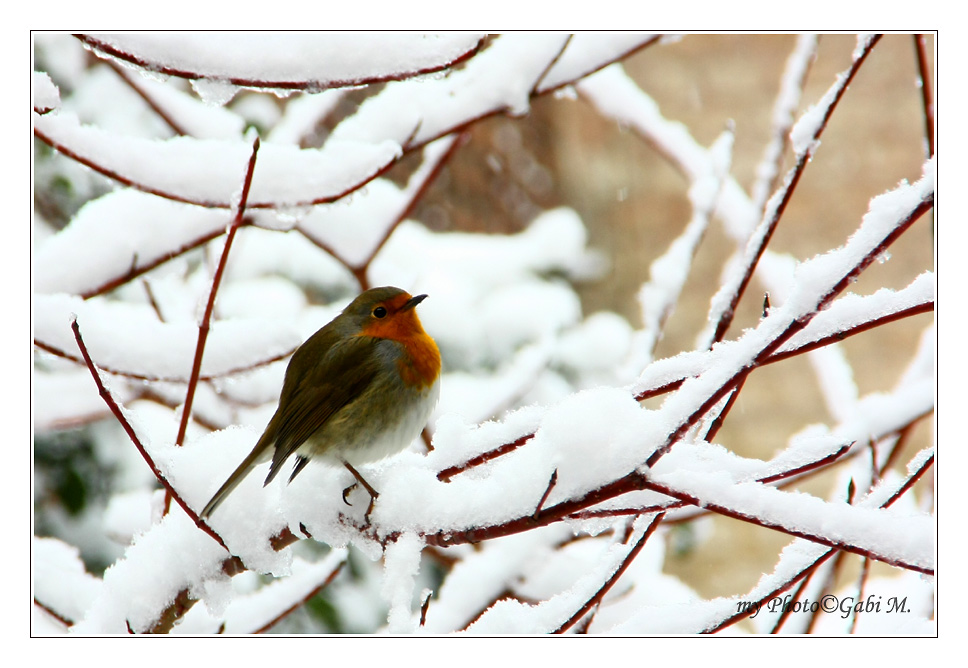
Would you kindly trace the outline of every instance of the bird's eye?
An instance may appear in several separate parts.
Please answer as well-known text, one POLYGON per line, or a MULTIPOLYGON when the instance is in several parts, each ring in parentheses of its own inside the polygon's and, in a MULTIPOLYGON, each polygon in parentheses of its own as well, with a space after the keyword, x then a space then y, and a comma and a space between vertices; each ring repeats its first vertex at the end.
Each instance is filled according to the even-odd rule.
POLYGON ((373 311, 373 316, 380 319, 384 318, 387 314, 387 309, 382 306, 377 306, 373 311))

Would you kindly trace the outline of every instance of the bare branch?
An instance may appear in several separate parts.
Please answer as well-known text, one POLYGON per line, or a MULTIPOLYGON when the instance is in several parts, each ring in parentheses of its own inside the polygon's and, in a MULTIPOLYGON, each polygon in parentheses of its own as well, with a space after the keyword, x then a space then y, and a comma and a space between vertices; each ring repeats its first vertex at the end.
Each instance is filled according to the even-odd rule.
POLYGON ((239 228, 242 225, 260 143, 259 138, 255 138, 241 193, 241 198, 232 224, 229 229, 220 260, 216 270, 205 311, 199 327, 199 333, 192 370, 188 385, 186 397, 175 445, 183 445, 188 423, 191 414, 193 400, 199 379, 202 359, 209 330, 215 301, 232 243, 239 228))
POLYGON ((78 323, 75 318, 71 324, 79 348, 98 388, 99 393, 148 465, 155 476, 165 489, 168 497, 175 500, 192 520, 196 526, 210 536, 223 547, 227 549, 226 545, 219 535, 201 519, 181 497, 156 465, 153 459, 144 447, 122 410, 109 391, 104 385, 83 341, 78 323))

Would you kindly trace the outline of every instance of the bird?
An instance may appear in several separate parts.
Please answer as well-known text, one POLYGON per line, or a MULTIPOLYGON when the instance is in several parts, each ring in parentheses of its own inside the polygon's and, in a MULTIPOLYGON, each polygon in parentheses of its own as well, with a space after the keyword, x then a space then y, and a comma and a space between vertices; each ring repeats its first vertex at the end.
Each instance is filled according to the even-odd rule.
MULTIPOLYGON (((272 460, 264 486, 273 481, 289 458, 296 456, 289 483, 298 475, 312 458, 346 467, 371 496, 365 519, 379 494, 354 467, 385 458, 406 448, 424 428, 438 400, 441 359, 437 344, 425 331, 414 309, 428 296, 424 294, 413 296, 401 289, 389 286, 368 289, 355 298, 341 313, 315 333, 294 352, 287 368, 277 409, 250 454, 246 456, 198 515, 207 519, 257 465, 272 460)), ((347 495, 355 485, 348 486, 342 496, 347 504, 347 495)))

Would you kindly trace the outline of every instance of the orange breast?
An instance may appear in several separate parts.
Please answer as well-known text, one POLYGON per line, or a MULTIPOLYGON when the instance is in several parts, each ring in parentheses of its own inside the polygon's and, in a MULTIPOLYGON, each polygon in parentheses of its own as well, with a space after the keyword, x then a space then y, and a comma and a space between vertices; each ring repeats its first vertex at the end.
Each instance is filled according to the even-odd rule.
MULTIPOLYGON (((394 340, 404 345, 406 352, 397 362, 401 377, 407 385, 423 388, 432 385, 438 378, 441 366, 441 360, 439 350, 435 342, 424 330, 414 309, 392 312, 390 316, 384 319, 374 319, 367 323, 363 328, 359 335, 394 340)), ((399 305, 388 302, 387 307, 393 311, 399 305)), ((402 302, 408 298, 403 296, 402 302)))
POLYGON ((408 354, 401 357, 397 362, 402 379, 407 385, 416 386, 421 389, 431 386, 438 378, 441 366, 441 360, 439 350, 433 339, 423 331, 419 334, 402 341, 408 354))

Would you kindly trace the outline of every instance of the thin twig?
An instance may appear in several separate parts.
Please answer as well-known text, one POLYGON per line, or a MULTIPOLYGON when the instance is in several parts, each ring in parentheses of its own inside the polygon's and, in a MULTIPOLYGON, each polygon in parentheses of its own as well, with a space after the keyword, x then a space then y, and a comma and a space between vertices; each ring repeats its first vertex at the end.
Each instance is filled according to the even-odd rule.
POLYGON ((664 513, 659 513, 652 520, 649 526, 623 559, 620 565, 602 585, 573 615, 554 631, 555 635, 564 633, 582 618, 587 612, 600 603, 603 598, 624 573, 638 555, 650 537, 658 527, 664 517, 664 513))
MULTIPOLYGON (((766 601, 785 591, 802 579, 808 576, 831 557, 839 553, 834 549, 830 549, 805 568, 772 591, 759 599, 758 603, 748 607, 703 630, 702 633, 714 633, 728 626, 733 624, 750 615, 752 611, 758 609, 766 601)), ((899 495, 908 490, 916 479, 924 474, 933 457, 927 461, 903 484, 898 493, 880 505, 881 509, 887 508, 899 495)))
POLYGON ((934 156, 935 152, 934 111, 934 102, 932 93, 930 73, 927 58, 925 39, 924 34, 916 34, 914 38, 915 42, 915 50, 917 59, 920 87, 925 119, 925 134, 928 153, 928 157, 934 156))
POLYGON ((738 381, 735 389, 729 396, 724 406, 712 421, 707 431, 702 438, 703 441, 712 442, 725 421, 725 419, 735 403, 746 382, 748 375, 743 377, 738 381))
MULTIPOLYGON (((805 574, 800 584, 792 595, 791 602, 799 601, 801 596, 816 572, 816 567, 802 572, 805 574)), ((781 613, 775 622, 770 632, 771 635, 779 634, 780 630, 785 622, 793 611, 794 605, 785 604, 782 609, 781 613)))
POLYGON ((183 136, 190 134, 176 121, 148 91, 140 77, 134 76, 130 68, 121 66, 115 59, 107 58, 105 62, 152 110, 176 135, 183 136))
POLYGON ((256 159, 261 140, 257 137, 254 141, 244 180, 241 197, 234 219, 228 231, 226 241, 216 270, 203 317, 199 327, 199 332, 191 374, 189 380, 185 402, 175 443, 179 446, 183 445, 195 393, 199 379, 202 359, 209 330, 216 297, 235 235, 242 224, 255 167, 256 159))
POLYGON ((757 230, 753 234, 754 243, 747 251, 744 272, 740 281, 733 289, 728 305, 720 314, 710 344, 722 341, 731 324, 739 302, 744 294, 759 261, 766 249, 807 165, 812 157, 816 142, 824 131, 832 114, 846 90, 873 47, 881 39, 879 34, 870 39, 857 55, 848 70, 839 77, 832 88, 833 95, 826 107, 821 120, 815 128, 811 139, 801 154, 797 156, 797 163, 788 174, 780 194, 772 198, 773 205, 769 207, 757 230))
POLYGON ((341 571, 346 563, 345 559, 336 564, 337 565, 323 581, 298 601, 256 630, 251 633, 255 634, 262 634, 268 631, 286 617, 304 605, 332 582, 341 571))
POLYGON ((706 634, 715 633, 748 617, 754 610, 758 610, 768 601, 778 596, 805 578, 809 577, 825 562, 836 554, 836 550, 830 549, 796 574, 761 597, 754 603, 715 624, 705 628, 699 633, 706 634))
POLYGON ((893 504, 899 498, 911 488, 927 471, 933 465, 934 459, 934 453, 932 453, 913 474, 908 477, 905 482, 881 507, 886 508, 893 504))
POLYGON ((880 554, 842 541, 781 524, 761 517, 744 513, 722 505, 698 498, 690 494, 657 482, 647 481, 643 487, 710 510, 714 513, 804 539, 812 542, 877 560, 890 565, 929 575, 935 573, 933 568, 905 561, 888 554, 880 554))
POLYGON ((857 277, 918 219, 934 205, 934 192, 922 200, 871 250, 861 259, 834 285, 818 300, 816 308, 793 321, 769 343, 764 346, 749 363, 737 371, 714 392, 673 431, 662 446, 656 449, 646 462, 647 466, 652 467, 714 406, 727 394, 754 368, 760 366, 781 347, 794 336, 805 329, 815 316, 828 307, 831 302, 850 285, 857 280, 857 277))
MULTIPOLYGON (((282 353, 243 366, 225 370, 218 373, 202 374, 198 376, 198 381, 210 381, 252 371, 287 358, 295 351, 295 347, 282 353)), ((184 377, 174 376, 163 376, 143 374, 109 367, 98 367, 103 373, 133 380, 148 382, 175 383, 186 383, 190 380, 184 377)), ((34 346, 52 355, 82 365, 86 364, 82 358, 37 339, 33 339, 34 346)))
POLYGON ((69 629, 74 623, 74 622, 56 611, 54 609, 38 600, 35 595, 33 598, 33 604, 48 614, 69 629))
MULTIPOLYGON (((162 265, 195 249, 203 246, 226 233, 224 228, 209 232, 190 241, 176 248, 168 250, 155 259, 142 265, 132 265, 126 273, 115 277, 98 286, 79 294, 85 300, 95 296, 105 294, 141 276, 162 265)), ((252 225, 252 220, 246 220, 242 226, 252 225)))
POLYGON ((549 480, 549 482, 544 492, 537 505, 533 516, 537 517, 544 505, 544 504, 555 486, 557 482, 558 474, 558 469, 556 468, 553 472, 549 480))
MULTIPOLYGON (((769 355, 759 366, 776 363, 843 340, 877 327, 905 318, 934 311, 934 301, 927 301, 889 314, 876 316, 871 319, 851 325, 848 329, 825 334, 824 336, 788 349, 783 349, 769 355)), ((534 437, 533 432, 520 436, 516 439, 472 458, 463 463, 446 468, 437 474, 438 479, 445 482, 462 472, 469 470, 517 449, 534 437)), ((665 380, 660 384, 653 387, 641 390, 636 394, 635 399, 640 402, 678 390, 689 377, 685 376, 671 381, 665 380)))
POLYGON ((77 320, 73 319, 71 325, 79 348, 98 388, 98 392, 118 421, 155 476, 165 489, 168 496, 176 501, 193 521, 197 527, 206 533, 219 543, 223 548, 228 549, 222 539, 208 524, 201 520, 198 516, 176 491, 161 471, 143 445, 120 407, 104 384, 83 340, 77 320))

